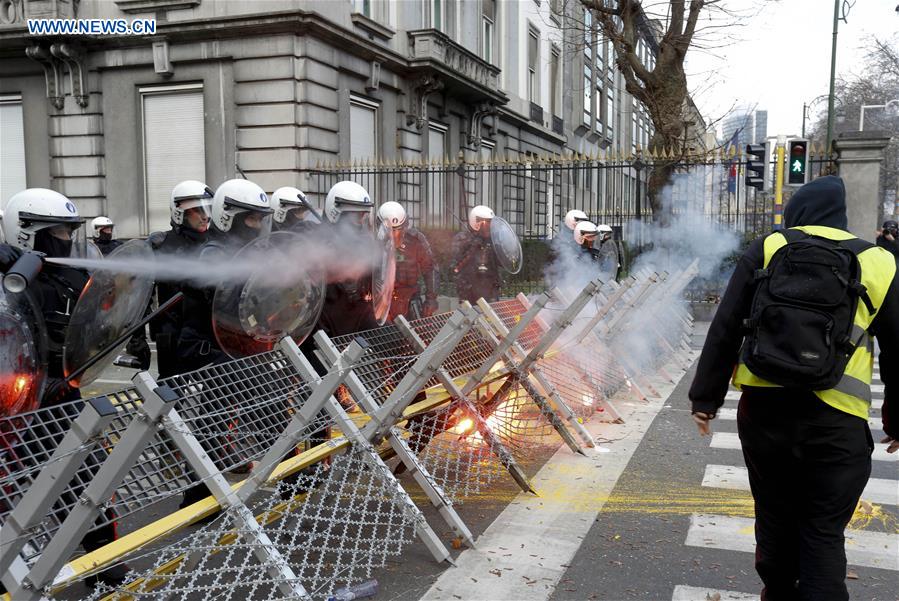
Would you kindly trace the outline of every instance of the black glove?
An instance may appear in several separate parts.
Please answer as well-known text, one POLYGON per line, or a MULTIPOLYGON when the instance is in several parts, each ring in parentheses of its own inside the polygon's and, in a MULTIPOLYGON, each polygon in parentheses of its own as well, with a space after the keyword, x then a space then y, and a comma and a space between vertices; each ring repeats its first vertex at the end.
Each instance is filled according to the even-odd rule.
POLYGON ((126 347, 126 352, 139 360, 141 369, 146 370, 150 368, 151 360, 151 351, 145 336, 136 333, 129 341, 126 347))
POLYGON ((18 248, 5 243, 0 245, 0 270, 5 272, 12 267, 12 266, 22 254, 22 251, 18 248))

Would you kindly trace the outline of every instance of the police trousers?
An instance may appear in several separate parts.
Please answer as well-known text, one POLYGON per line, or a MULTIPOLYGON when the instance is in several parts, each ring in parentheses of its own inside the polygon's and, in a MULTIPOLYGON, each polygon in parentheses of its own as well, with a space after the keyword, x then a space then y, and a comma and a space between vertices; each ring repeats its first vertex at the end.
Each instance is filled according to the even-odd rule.
POLYGON ((746 388, 741 398, 738 410, 738 429, 755 504, 756 569, 764 584, 762 601, 790 600, 843 601, 850 599, 845 584, 846 566, 844 531, 851 518, 871 472, 872 437, 866 421, 833 408, 809 392, 799 390, 746 388))

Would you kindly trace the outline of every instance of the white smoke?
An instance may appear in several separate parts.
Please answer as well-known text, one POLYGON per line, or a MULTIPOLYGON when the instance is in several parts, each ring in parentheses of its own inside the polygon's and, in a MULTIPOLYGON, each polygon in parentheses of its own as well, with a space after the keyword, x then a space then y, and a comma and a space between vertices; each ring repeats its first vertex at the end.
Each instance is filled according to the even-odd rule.
POLYGON ((48 261, 93 271, 98 270, 139 275, 158 281, 173 281, 201 287, 209 287, 227 283, 241 283, 255 277, 257 283, 274 288, 287 288, 306 277, 324 277, 328 283, 361 277, 379 265, 383 248, 372 236, 347 235, 339 230, 328 229, 326 239, 319 231, 314 235, 297 235, 288 243, 264 249, 248 248, 233 256, 227 253, 199 255, 200 249, 183 254, 97 259, 85 259, 53 258, 48 261))
MULTIPOLYGON (((588 350, 573 344, 575 337, 602 306, 602 299, 597 296, 597 302, 588 304, 560 341, 560 346, 575 357, 585 358, 583 353, 596 353, 598 348, 607 351, 613 359, 625 360, 628 364, 648 373, 657 369, 660 352, 676 345, 683 325, 676 313, 665 309, 673 309, 672 303, 686 303, 682 293, 672 294, 678 275, 698 259, 699 279, 720 276, 724 261, 739 249, 741 238, 736 232, 719 224, 696 209, 673 215, 669 225, 633 221, 624 227, 629 240, 643 240, 644 250, 629 266, 629 274, 640 278, 633 288, 639 288, 647 275, 654 272, 662 281, 657 286, 658 296, 653 296, 653 301, 628 315, 622 322, 623 327, 611 337, 605 335, 602 345, 592 345, 588 350), (657 306, 662 301, 666 306, 657 306)), ((570 303, 591 279, 600 276, 598 267, 591 268, 590 263, 578 259, 579 251, 570 239, 570 231, 562 225, 562 234, 554 240, 555 260, 544 270, 548 287, 556 286, 570 303)), ((685 189, 703 189, 705 173, 688 173, 687 178, 700 178, 696 186, 687 185, 685 189)), ((544 319, 551 322, 562 306, 553 303, 544 319)), ((672 187, 663 191, 663 197, 671 198, 672 187)), ((603 293, 607 297, 612 290, 604 286, 603 293)), ((620 300, 615 307, 625 305, 620 300)))

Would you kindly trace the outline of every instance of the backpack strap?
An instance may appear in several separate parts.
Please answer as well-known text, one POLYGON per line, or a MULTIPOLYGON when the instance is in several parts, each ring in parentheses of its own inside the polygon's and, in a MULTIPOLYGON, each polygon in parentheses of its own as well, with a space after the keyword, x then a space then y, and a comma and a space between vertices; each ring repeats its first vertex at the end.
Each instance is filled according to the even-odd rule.
POLYGON ((867 250, 875 247, 875 244, 859 238, 854 238, 852 239, 839 241, 838 244, 858 255, 867 250))
POLYGON ((796 242, 810 237, 812 236, 801 230, 785 228, 786 229, 778 230, 774 233, 779 233, 784 236, 788 244, 796 242))
MULTIPOLYGON (((867 289, 860 281, 854 280, 848 283, 849 289, 863 301, 870 314, 873 316, 877 310, 874 306, 867 292, 867 289)), ((851 251, 857 256, 861 253, 871 248, 875 247, 875 245, 859 238, 838 241, 838 245, 851 251)))

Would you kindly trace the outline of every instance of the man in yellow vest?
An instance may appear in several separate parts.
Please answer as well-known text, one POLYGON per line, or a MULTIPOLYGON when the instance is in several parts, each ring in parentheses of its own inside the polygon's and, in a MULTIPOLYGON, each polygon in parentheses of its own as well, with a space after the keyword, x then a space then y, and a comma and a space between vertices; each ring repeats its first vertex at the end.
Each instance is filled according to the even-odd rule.
POLYGON ((737 425, 755 504, 756 568, 764 584, 762 600, 848 600, 844 532, 871 473, 871 455, 874 445, 868 425, 875 336, 880 346, 881 377, 886 387, 881 416, 890 454, 899 449, 899 405, 890 399, 899 365, 899 281, 895 257, 885 250, 860 241, 847 232, 846 190, 840 177, 825 176, 806 184, 793 195, 783 212, 786 229, 752 242, 740 259, 709 330, 689 394, 693 418, 702 436, 710 433, 710 422, 724 401, 730 377, 742 393, 738 409, 737 425), (794 309, 770 301, 778 295, 798 297, 807 292, 813 303, 835 271, 822 269, 820 279, 807 276, 817 267, 782 263, 798 240, 826 250, 835 247, 860 274, 857 279, 838 278, 857 298, 845 312, 845 337, 831 339, 840 328, 839 318, 832 321, 822 299, 817 310, 806 309, 808 320, 792 319, 794 309), (806 375, 802 372, 824 362, 815 346, 834 349, 828 387, 796 385, 806 375), (792 347, 791 338, 809 338, 798 345, 800 352, 779 354, 769 341, 782 340, 781 347, 792 347), (786 275, 804 270, 804 276, 782 277, 776 287, 774 271, 786 275), (817 326, 814 320, 822 320, 824 336, 809 336, 817 326), (788 368, 779 376, 777 361, 788 368))

